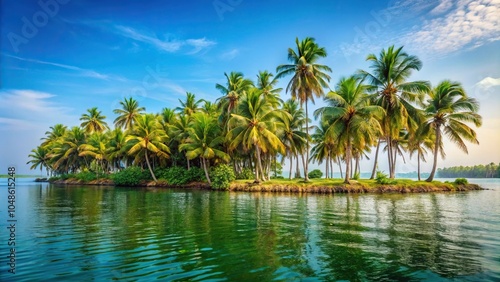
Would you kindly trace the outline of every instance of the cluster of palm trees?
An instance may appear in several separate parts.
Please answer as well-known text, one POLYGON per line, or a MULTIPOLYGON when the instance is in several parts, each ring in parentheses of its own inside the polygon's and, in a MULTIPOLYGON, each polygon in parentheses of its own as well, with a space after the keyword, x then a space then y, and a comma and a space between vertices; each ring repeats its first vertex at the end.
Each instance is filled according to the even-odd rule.
POLYGON ((467 153, 465 141, 478 143, 475 131, 466 124, 471 123, 481 126, 481 116, 477 114, 479 102, 467 96, 460 83, 446 80, 433 87, 426 81, 407 81, 412 72, 421 69, 421 60, 393 46, 383 50, 379 55, 370 54, 367 59, 370 63, 370 71, 360 70, 351 76, 342 78, 331 91, 329 87, 331 68, 317 62, 327 56, 326 50, 318 45, 313 38, 308 37, 301 41, 296 39, 296 49, 288 48, 288 64, 278 66, 275 75, 267 71, 260 71, 255 82, 238 72, 225 73, 226 83, 215 86, 223 95, 214 102, 196 99, 195 94, 187 93, 185 101, 179 100, 180 106, 174 109, 164 108, 160 114, 147 113, 132 97, 120 102, 121 108, 114 111, 117 117, 114 121, 115 129, 110 129, 98 108, 91 108, 81 117, 82 125, 69 128, 61 124, 51 127, 41 143, 30 155, 32 168, 43 167, 57 174, 87 170, 109 173, 133 164, 147 168, 156 182, 154 169, 158 167, 184 165, 189 169, 193 164, 203 168, 210 184, 209 168, 220 163, 230 163, 237 174, 248 168, 254 172, 256 182, 270 180, 272 162, 290 160, 290 179, 295 168, 295 177, 300 177, 301 162, 305 180, 308 181, 308 162, 326 163, 326 178, 333 177, 333 164, 337 163, 346 183, 350 182, 353 175, 359 174, 359 163, 372 149, 376 149, 372 179, 377 169, 380 149, 387 153, 390 179, 395 177, 397 159, 405 152, 417 156, 420 180, 420 163, 430 151, 433 155, 433 168, 427 181, 432 181, 436 171, 438 154, 444 157, 443 134, 467 153), (310 127, 308 102, 323 97, 326 105, 313 112, 318 124, 310 127), (285 90, 292 96, 286 102, 280 99, 281 88, 276 87, 279 78, 291 77, 285 90), (346 168, 342 173, 342 162, 346 168))

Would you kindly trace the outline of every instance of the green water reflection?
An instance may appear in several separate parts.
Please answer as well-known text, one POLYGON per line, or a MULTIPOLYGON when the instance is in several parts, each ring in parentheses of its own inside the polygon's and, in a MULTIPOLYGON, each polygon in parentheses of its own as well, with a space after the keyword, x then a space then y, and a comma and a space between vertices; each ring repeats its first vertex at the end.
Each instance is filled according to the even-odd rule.
POLYGON ((24 228, 19 236, 26 243, 19 247, 19 271, 16 278, 27 281, 41 278, 53 280, 83 279, 168 280, 290 281, 306 279, 327 281, 346 280, 351 281, 388 280, 419 281, 423 279, 447 279, 494 280, 500 277, 499 245, 494 237, 500 230, 498 216, 484 216, 476 205, 482 205, 495 192, 492 202, 498 199, 498 192, 488 191, 458 194, 388 195, 302 195, 192 191, 157 189, 137 189, 86 187, 62 187, 41 184, 27 186, 22 203, 33 207, 23 215, 24 228))

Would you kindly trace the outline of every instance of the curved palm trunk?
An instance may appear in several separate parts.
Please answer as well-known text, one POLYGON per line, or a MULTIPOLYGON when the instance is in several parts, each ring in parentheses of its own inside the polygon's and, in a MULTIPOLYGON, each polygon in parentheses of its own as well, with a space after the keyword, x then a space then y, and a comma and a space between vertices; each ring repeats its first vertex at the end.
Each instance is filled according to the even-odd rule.
POLYGON ((337 156, 339 168, 340 173, 340 177, 343 178, 343 173, 342 169, 341 164, 340 156, 337 156))
POLYGON ((208 171, 206 164, 206 162, 205 158, 202 157, 201 160, 202 158, 202 164, 205 174, 207 181, 209 185, 210 186, 211 186, 211 182, 208 171))
POLYGON ((292 177, 293 163, 293 154, 291 154, 290 157, 290 165, 289 178, 291 181, 292 177))
POLYGON ((148 168, 154 181, 157 182, 157 180, 151 167, 148 156, 148 152, 146 150, 145 155, 145 157, 148 168))
POLYGON ((378 163, 378 157, 380 146, 381 140, 380 136, 379 138, 376 149, 374 164, 372 171, 372 173, 370 177, 370 179, 374 179, 376 174, 376 171, 378 163))
POLYGON ((435 143, 434 154, 433 167, 431 172, 429 176, 426 180, 428 182, 434 181, 433 180, 437 167, 437 161, 439 150, 439 145, 441 141, 441 136, 440 125, 436 125, 435 132, 436 138, 435 143))

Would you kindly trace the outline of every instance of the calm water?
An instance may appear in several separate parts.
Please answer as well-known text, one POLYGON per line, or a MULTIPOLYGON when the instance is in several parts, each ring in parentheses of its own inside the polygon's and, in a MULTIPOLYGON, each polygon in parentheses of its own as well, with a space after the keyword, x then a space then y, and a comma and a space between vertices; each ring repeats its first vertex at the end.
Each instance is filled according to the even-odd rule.
POLYGON ((231 193, 221 192, 85 187, 57 187, 47 184, 38 184, 18 179, 16 210, 16 274, 9 274, 6 256, 9 255, 7 220, 7 189, 5 179, 1 179, 0 194, 0 281, 73 281, 106 280, 142 281, 157 280, 226 281, 290 281, 339 280, 362 281, 370 280, 435 281, 500 281, 500 180, 471 180, 494 190, 460 193, 446 193, 403 195, 310 195, 231 193))

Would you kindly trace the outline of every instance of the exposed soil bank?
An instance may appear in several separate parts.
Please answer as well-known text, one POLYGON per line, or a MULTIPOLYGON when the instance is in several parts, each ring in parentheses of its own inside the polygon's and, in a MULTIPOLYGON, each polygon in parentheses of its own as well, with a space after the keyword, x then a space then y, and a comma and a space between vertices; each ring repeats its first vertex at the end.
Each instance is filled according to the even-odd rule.
MULTIPOLYGON (((279 183, 254 183, 250 181, 244 182, 232 182, 229 191, 258 192, 267 192, 310 193, 321 193, 325 194, 340 193, 415 193, 438 192, 451 192, 462 191, 487 190, 476 184, 469 184, 457 185, 450 183, 443 183, 439 182, 425 183, 420 182, 399 184, 390 184, 386 185, 380 184, 373 184, 367 185, 363 183, 344 184, 304 183, 291 183, 287 184, 279 183)), ((138 187, 149 187, 199 189, 210 189, 207 183, 201 182, 192 183, 181 186, 170 185, 164 181, 160 181, 156 182, 152 181, 139 183, 138 187)), ((91 185, 114 186, 113 180, 107 179, 100 179, 87 182, 72 178, 73 179, 57 180, 50 183, 61 185, 91 185)))

